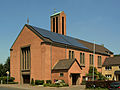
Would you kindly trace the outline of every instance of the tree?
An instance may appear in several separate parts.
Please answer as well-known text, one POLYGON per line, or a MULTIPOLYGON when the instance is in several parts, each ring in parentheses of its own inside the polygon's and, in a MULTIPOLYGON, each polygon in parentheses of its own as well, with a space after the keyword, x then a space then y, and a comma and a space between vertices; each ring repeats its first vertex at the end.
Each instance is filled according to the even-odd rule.
MULTIPOLYGON (((93 74, 93 68, 92 65, 89 69, 89 74, 93 74)), ((94 74, 97 75, 98 75, 98 72, 95 66, 94 69, 94 74)))
POLYGON ((4 76, 3 75, 3 64, 0 64, 0 77, 4 76))
POLYGON ((117 55, 113 55, 115 56, 113 57, 120 56, 120 54, 115 54, 117 55))
MULTIPOLYGON (((101 74, 103 73, 98 72, 95 66, 94 68, 94 76, 96 76, 98 80, 106 80, 107 78, 103 75, 101 74)), ((89 69, 88 74, 85 75, 87 76, 92 76, 93 74, 93 69, 92 65, 89 69)))
POLYGON ((10 57, 8 57, 4 65, 2 64, 0 64, 0 77, 7 76, 6 72, 9 71, 10 73, 10 57))
POLYGON ((98 80, 107 80, 107 78, 103 75, 101 75, 103 74, 99 72, 98 75, 99 76, 98 80))
POLYGON ((4 73, 3 71, 5 77, 7 75, 6 72, 9 71, 10 73, 10 57, 8 57, 6 62, 5 63, 3 67, 4 71, 3 69, 4 73))

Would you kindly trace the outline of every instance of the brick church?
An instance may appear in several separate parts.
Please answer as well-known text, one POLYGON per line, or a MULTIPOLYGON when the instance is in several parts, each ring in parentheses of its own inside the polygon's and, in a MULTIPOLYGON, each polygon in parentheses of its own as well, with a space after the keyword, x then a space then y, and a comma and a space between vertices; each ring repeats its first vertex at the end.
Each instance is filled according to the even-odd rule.
POLYGON ((50 16, 51 22, 51 31, 50 31, 37 27, 26 24, 24 26, 20 33, 14 42, 10 50, 10 73, 11 77, 15 77, 15 81, 20 83, 18 84, 21 84, 30 83, 31 79, 38 80, 44 80, 44 81, 48 80, 52 80, 52 84, 56 80, 64 80, 66 84, 73 85, 78 85, 81 83, 89 69, 89 67, 94 65, 100 73, 101 71, 102 73, 102 65, 104 62, 106 58, 113 56, 113 53, 109 50, 103 46, 95 44, 95 56, 93 53, 93 43, 92 43, 75 38, 66 35, 66 17, 65 12, 61 11, 50 16))

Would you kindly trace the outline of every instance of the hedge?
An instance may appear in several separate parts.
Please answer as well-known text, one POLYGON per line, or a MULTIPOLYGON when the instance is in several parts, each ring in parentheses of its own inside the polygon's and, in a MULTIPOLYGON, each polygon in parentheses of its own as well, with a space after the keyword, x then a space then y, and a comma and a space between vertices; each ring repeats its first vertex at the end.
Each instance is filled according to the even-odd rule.
POLYGON ((8 84, 18 84, 18 82, 8 82, 8 84))
POLYGON ((44 80, 35 80, 35 85, 43 85, 44 84, 44 80))
POLYGON ((70 85, 63 83, 61 84, 43 84, 44 87, 66 87, 70 85))
POLYGON ((114 81, 86 81, 86 88, 94 88, 92 87, 97 88, 108 88, 112 82, 116 82, 114 81))
POLYGON ((46 80, 47 85, 48 84, 51 84, 53 82, 50 80, 46 80))

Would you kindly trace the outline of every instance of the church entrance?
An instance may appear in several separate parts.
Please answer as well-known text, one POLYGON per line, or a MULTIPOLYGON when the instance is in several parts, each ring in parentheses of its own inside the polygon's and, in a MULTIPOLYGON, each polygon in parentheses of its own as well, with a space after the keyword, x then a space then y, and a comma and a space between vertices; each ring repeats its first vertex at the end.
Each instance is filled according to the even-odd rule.
POLYGON ((79 83, 80 74, 72 74, 72 85, 78 85, 79 83))
POLYGON ((120 73, 118 76, 118 81, 120 81, 120 73))
POLYGON ((30 84, 30 75, 24 75, 22 76, 23 78, 23 84, 30 84))

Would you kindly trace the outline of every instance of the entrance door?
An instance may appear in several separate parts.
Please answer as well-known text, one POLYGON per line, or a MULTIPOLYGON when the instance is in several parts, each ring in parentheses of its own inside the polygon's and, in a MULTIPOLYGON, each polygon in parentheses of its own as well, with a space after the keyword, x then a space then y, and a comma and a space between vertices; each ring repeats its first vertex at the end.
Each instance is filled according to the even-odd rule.
POLYGON ((76 85, 79 78, 80 74, 72 74, 72 85, 76 85))
POLYGON ((118 75, 118 81, 120 81, 120 75, 118 75))
POLYGON ((23 75, 23 84, 30 84, 30 75, 23 75))

